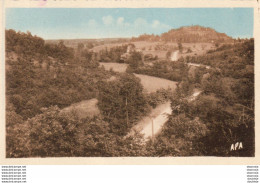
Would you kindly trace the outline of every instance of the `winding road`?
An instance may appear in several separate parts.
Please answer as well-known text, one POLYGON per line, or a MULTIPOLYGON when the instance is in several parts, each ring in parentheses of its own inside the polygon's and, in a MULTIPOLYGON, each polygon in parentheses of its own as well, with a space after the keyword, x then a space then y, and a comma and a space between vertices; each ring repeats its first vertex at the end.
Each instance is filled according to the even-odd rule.
POLYGON ((167 102, 159 105, 154 109, 152 110, 148 116, 144 117, 143 118, 143 119, 139 121, 137 125, 135 125, 130 133, 130 135, 136 131, 137 131, 144 135, 144 139, 148 140, 151 136, 152 138, 152 128, 154 132, 154 135, 158 134, 161 130, 163 126, 167 121, 168 119, 168 115, 170 115, 172 113, 171 104, 169 101, 167 102))

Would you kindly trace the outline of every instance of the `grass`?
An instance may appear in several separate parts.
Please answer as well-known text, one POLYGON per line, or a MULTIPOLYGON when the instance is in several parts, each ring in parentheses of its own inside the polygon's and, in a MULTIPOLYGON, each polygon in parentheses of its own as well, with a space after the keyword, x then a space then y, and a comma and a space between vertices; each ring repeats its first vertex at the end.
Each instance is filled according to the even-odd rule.
MULTIPOLYGON (((146 92, 150 93, 153 92, 157 91, 157 90, 162 88, 166 89, 170 88, 175 89, 176 87, 177 82, 172 81, 165 79, 151 76, 139 74, 135 74, 135 76, 141 79, 141 83, 143 86, 146 92)), ((111 63, 100 63, 101 67, 102 65, 104 66, 106 70, 110 70, 112 68, 114 71, 119 72, 125 72, 126 68, 127 68, 127 64, 111 63)))
POLYGON ((88 117, 92 117, 97 115, 101 113, 100 112, 97 106, 98 100, 96 98, 92 98, 94 99, 86 100, 73 104, 72 105, 61 110, 61 112, 65 113, 72 112, 76 112, 77 116, 81 119, 88 117))
POLYGON ((151 92, 155 92, 159 89, 163 88, 165 89, 172 88, 170 89, 175 89, 176 87, 177 82, 176 82, 161 78, 150 76, 139 74, 135 74, 135 76, 141 79, 141 83, 143 86, 146 92, 151 93, 151 92))

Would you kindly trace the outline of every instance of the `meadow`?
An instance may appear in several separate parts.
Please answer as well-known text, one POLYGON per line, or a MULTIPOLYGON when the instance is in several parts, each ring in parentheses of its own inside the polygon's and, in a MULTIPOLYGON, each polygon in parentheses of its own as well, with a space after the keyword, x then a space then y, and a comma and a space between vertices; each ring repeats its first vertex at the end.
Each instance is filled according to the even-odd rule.
MULTIPOLYGON (((165 79, 151 76, 140 74, 135 74, 135 76, 139 78, 141 80, 141 84, 142 84, 146 92, 151 93, 151 92, 155 92, 159 89, 163 88, 164 89, 169 89, 167 88, 175 89, 176 87, 177 82, 172 81, 165 79)), ((112 70, 120 73, 125 72, 128 65, 127 64, 111 63, 100 63, 100 65, 105 67, 106 70, 114 69, 112 70)))
POLYGON ((95 98, 88 100, 84 100, 80 102, 76 103, 73 104, 61 110, 61 113, 69 113, 74 112, 80 118, 78 119, 83 119, 87 117, 89 117, 91 118, 95 116, 100 114, 100 111, 97 106, 98 100, 95 98))
POLYGON ((151 76, 140 74, 135 74, 135 76, 141 79, 141 83, 143 86, 145 91, 149 93, 155 92, 159 89, 164 88, 162 89, 166 89, 170 88, 174 90, 176 88, 177 82, 172 81, 165 79, 151 76))

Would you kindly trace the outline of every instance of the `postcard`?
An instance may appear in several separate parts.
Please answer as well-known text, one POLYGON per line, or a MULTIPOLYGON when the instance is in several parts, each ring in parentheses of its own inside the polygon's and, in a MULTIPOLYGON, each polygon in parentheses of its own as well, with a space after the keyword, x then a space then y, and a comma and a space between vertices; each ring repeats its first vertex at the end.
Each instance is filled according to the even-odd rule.
POLYGON ((257 112, 259 103, 259 97, 257 87, 258 79, 259 37, 259 14, 257 2, 251 1, 144 1, 97 1, 13 0, 3 2, 2 24, 1 65, 1 131, 1 162, 5 164, 255 164, 259 163, 259 129, 257 112))

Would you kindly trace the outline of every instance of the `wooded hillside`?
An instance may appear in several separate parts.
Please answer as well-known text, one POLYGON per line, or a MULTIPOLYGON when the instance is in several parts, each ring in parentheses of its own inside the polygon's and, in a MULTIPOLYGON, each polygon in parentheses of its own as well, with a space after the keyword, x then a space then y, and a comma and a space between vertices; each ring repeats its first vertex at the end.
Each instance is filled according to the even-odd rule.
POLYGON ((132 38, 133 41, 157 41, 172 42, 193 43, 218 43, 233 42, 233 39, 225 34, 226 33, 220 33, 211 28, 199 26, 185 26, 187 27, 183 27, 176 29, 172 29, 167 32, 160 35, 149 35, 145 34, 140 36, 136 38, 132 38))

